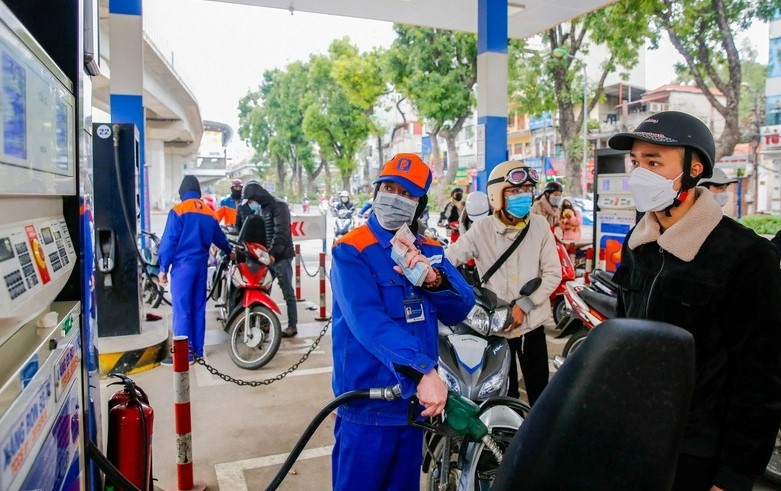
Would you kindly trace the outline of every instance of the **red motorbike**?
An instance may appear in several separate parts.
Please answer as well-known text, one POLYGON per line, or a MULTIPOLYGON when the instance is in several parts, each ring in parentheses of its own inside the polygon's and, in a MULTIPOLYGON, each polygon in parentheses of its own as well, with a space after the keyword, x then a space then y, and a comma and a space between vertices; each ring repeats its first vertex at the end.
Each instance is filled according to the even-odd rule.
POLYGON ((213 298, 217 298, 217 305, 221 310, 220 319, 229 335, 230 355, 236 365, 245 369, 257 369, 268 363, 275 355, 280 345, 281 337, 280 309, 270 296, 273 278, 269 270, 270 257, 265 247, 258 241, 253 240, 252 233, 254 222, 258 221, 264 227, 261 217, 254 215, 247 219, 234 245, 235 260, 223 260, 215 277, 215 284, 213 298))
POLYGON ((559 285, 550 296, 550 301, 554 319, 557 324, 564 318, 569 315, 567 303, 565 301, 564 295, 566 290, 566 286, 568 282, 575 280, 576 276, 575 268, 566 246, 561 241, 558 237, 554 234, 558 256, 561 264, 562 279, 559 285))

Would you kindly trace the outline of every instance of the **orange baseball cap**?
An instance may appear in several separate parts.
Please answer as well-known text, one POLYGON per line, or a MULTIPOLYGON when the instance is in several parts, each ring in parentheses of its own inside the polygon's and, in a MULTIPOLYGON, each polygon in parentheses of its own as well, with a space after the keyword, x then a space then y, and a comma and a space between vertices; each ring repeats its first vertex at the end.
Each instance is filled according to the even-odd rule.
POLYGON ((388 181, 395 182, 401 185, 415 198, 425 195, 432 181, 432 175, 429 167, 417 154, 407 153, 401 153, 396 155, 386 162, 383 167, 378 178, 373 184, 388 181))

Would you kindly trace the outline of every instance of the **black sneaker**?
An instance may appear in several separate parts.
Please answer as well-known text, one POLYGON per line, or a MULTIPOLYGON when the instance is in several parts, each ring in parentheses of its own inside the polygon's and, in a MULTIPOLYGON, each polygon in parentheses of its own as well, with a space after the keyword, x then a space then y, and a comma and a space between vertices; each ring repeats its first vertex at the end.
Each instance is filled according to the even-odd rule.
POLYGON ((295 327, 289 327, 284 330, 281 331, 281 335, 284 339, 285 338, 293 337, 297 335, 297 328, 295 327))

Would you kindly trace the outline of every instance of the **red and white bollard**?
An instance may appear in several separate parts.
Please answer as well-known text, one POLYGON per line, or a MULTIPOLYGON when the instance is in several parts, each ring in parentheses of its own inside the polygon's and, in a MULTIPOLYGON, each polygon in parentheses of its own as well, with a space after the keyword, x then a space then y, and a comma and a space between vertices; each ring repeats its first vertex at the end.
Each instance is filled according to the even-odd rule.
POLYGON ((173 336, 173 350, 174 404, 177 458, 177 485, 179 490, 205 489, 205 484, 201 483, 196 487, 193 478, 192 439, 191 432, 192 428, 191 417, 189 371, 189 345, 187 336, 173 336))
POLYGON ((602 271, 606 271, 606 249, 604 248, 600 248, 599 255, 599 267, 602 271))
POLYGON ((574 268, 576 260, 576 248, 574 243, 570 243, 567 248, 568 249, 568 253, 571 263, 573 267, 574 268))
POLYGON ((301 294, 301 262, 302 260, 300 247, 299 243, 294 245, 295 251, 295 265, 294 269, 295 277, 295 296, 297 302, 303 302, 304 300, 301 294))
POLYGON ((585 284, 590 284, 590 275, 592 271, 593 267, 593 263, 594 251, 593 247, 588 247, 586 251, 586 259, 584 276, 584 280, 585 284))
POLYGON ((319 316, 314 319, 318 321, 326 321, 331 318, 326 314, 326 280, 325 275, 326 253, 322 251, 319 255, 320 300, 320 307, 319 316))

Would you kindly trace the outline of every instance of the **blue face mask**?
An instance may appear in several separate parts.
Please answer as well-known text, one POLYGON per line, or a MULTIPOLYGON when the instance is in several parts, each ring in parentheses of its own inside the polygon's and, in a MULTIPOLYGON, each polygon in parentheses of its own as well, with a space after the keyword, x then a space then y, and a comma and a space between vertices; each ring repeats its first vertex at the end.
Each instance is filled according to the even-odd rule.
POLYGON ((257 203, 253 202, 251 202, 250 201, 249 206, 253 212, 254 213, 258 213, 261 209, 261 205, 257 203))
POLYGON ((528 215, 531 209, 533 200, 532 194, 519 194, 517 195, 509 196, 507 199, 508 205, 507 203, 506 211, 511 215, 516 218, 522 219, 528 215))

